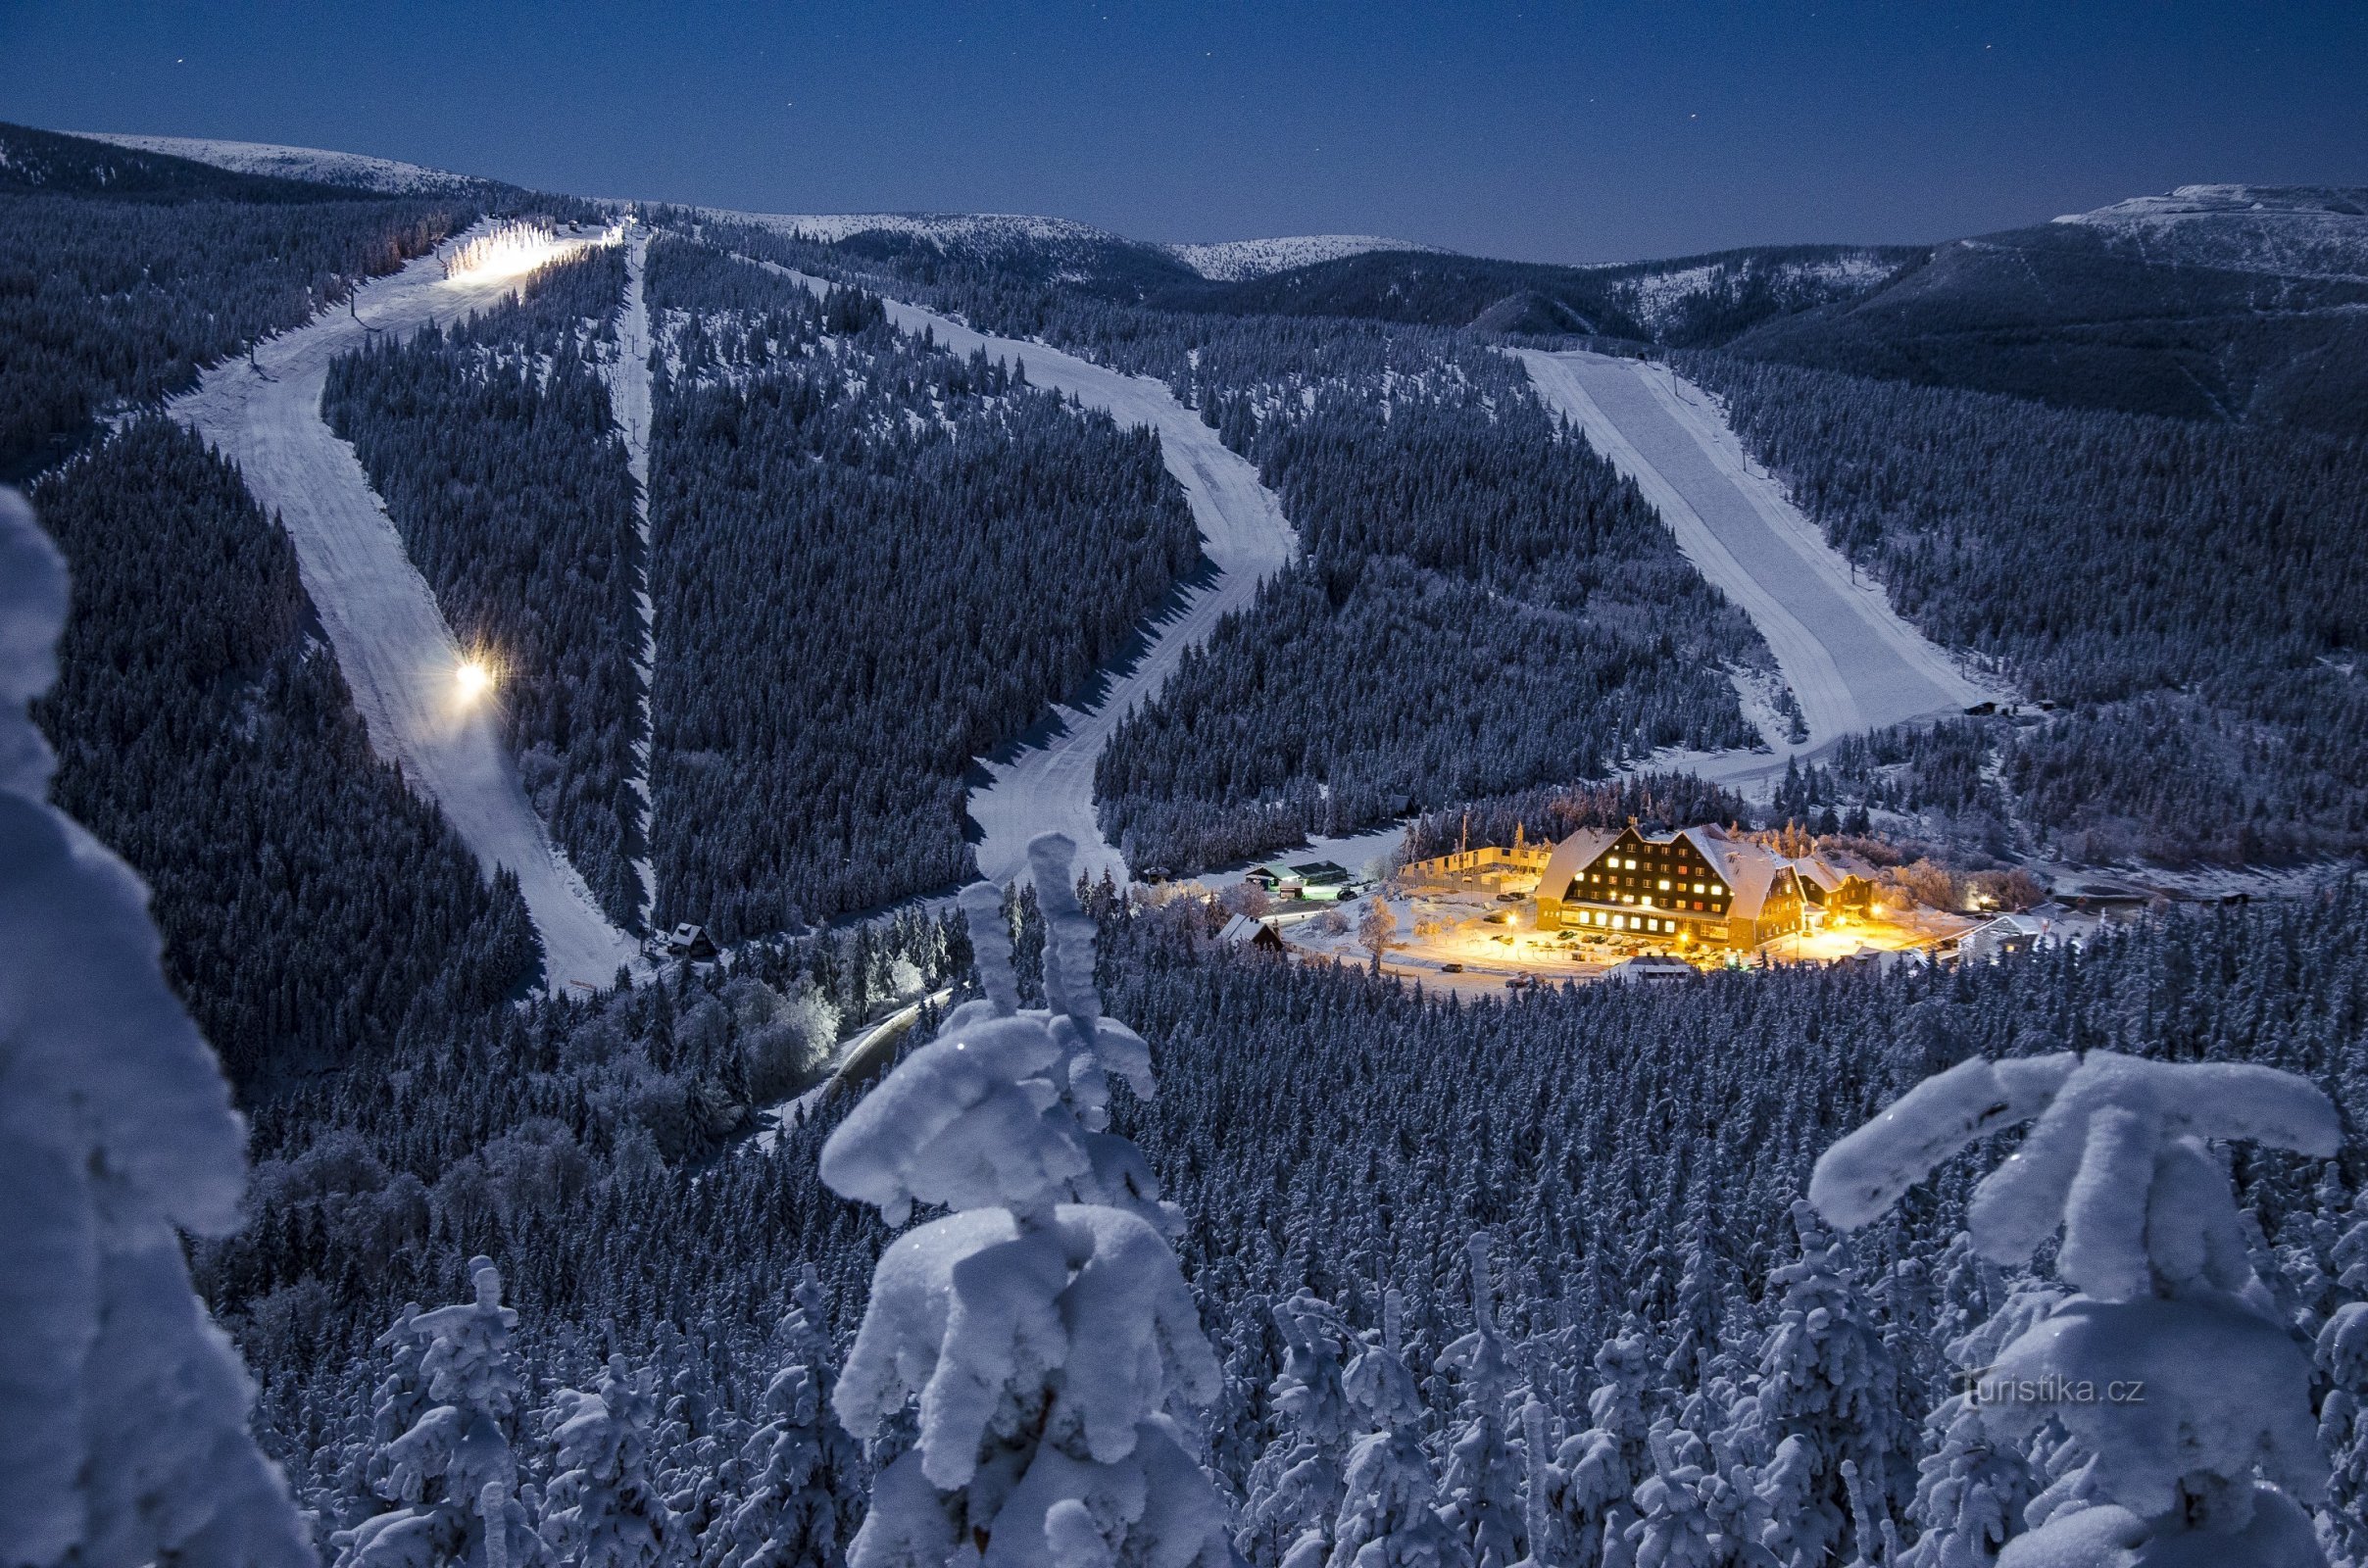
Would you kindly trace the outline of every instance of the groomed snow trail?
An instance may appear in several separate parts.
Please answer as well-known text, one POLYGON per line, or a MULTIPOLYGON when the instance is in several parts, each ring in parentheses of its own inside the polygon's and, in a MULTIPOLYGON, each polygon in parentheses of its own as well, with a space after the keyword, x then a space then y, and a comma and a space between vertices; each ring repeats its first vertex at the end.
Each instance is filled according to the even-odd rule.
POLYGON ((548 982, 555 991, 574 983, 606 987, 619 965, 644 963, 634 942, 610 922, 530 808, 489 703, 459 704, 454 681, 462 651, 351 447, 328 430, 320 408, 329 364, 378 330, 401 334, 491 305, 518 286, 517 276, 444 278, 440 251, 361 288, 352 314, 343 305, 257 347, 254 362, 228 361, 205 372, 197 389, 170 403, 169 410, 237 464, 256 502, 278 516, 294 543, 305 587, 320 614, 376 753, 403 767, 407 782, 433 802, 484 864, 513 869, 543 944, 548 982))
POLYGON ((1895 612, 1878 585, 1858 579, 1770 476, 1748 462, 1738 439, 1707 395, 1661 366, 1593 354, 1516 350, 1546 405, 1566 416, 1659 511, 1688 561, 1752 619, 1800 703, 1810 738, 1797 745, 1776 744, 1776 758, 1733 753, 1684 759, 1706 775, 1741 780, 1781 770, 1787 759, 1823 750, 1844 735, 1953 712, 1999 694, 1965 676, 1947 651, 1927 640, 1895 612))
POLYGON ((652 389, 649 364, 652 336, 644 284, 649 232, 635 224, 626 242, 627 284, 617 326, 617 356, 608 370, 613 412, 627 446, 629 467, 635 486, 634 506, 641 553, 637 601, 643 635, 636 663, 642 683, 639 736, 634 745, 640 771, 628 782, 641 801, 640 832, 645 856, 633 862, 642 887, 641 920, 644 927, 654 929, 657 889, 655 866, 648 848, 652 842, 654 803, 650 775, 654 737, 654 671, 656 651, 649 510, 649 447, 652 424, 652 389))
MULTIPOLYGON (((1188 648, 1206 642, 1223 615, 1250 606, 1259 584, 1294 559, 1298 541, 1276 499, 1248 461, 1224 446, 1196 413, 1180 404, 1163 382, 1120 372, 1036 343, 990 336, 926 309, 887 300, 886 313, 897 329, 915 336, 928 329, 941 346, 965 357, 982 350, 992 359, 1022 362, 1030 384, 1070 394, 1126 426, 1151 426, 1159 436, 1163 461, 1186 494, 1215 576, 1145 625, 1142 651, 1125 667, 1110 670, 1098 702, 1082 710, 1056 704, 1057 734, 1004 761, 981 760, 990 782, 970 792, 966 808, 984 835, 975 848, 981 876, 999 883, 1027 880, 1026 844, 1040 833, 1060 830, 1077 843, 1076 870, 1091 878, 1107 871, 1123 885, 1128 868, 1098 828, 1093 792, 1095 763, 1120 720, 1162 687, 1188 648)), ((755 263, 819 293, 828 281, 768 263, 755 263)))

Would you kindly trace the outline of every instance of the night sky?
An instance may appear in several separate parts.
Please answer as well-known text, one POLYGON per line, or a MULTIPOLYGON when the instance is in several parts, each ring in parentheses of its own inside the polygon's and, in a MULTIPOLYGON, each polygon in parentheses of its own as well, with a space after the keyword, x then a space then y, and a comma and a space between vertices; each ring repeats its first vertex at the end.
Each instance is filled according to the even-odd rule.
POLYGON ((2348 3, 1828 3, 1345 4, 806 3, 765 5, 213 3, 123 4, 0 0, 0 118, 45 126, 275 141, 379 154, 557 190, 780 211, 939 210, 1054 213, 1148 239, 1198 240, 1312 232, 1374 232, 1486 254, 1573 262, 1666 256, 1763 241, 1918 241, 2012 226, 2186 182, 2368 183, 2368 5, 2348 3))

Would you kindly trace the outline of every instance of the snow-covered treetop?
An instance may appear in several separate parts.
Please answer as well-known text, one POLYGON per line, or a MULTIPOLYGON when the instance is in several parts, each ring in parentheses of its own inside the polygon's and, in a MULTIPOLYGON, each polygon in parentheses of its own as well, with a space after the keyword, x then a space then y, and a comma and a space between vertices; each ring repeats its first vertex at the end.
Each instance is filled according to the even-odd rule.
POLYGON ((2324 1158, 2337 1152, 2342 1135, 2335 1108, 2324 1094, 2295 1075, 2250 1063, 2162 1063, 2097 1050, 1993 1062, 1976 1058, 1928 1079, 1820 1157, 1810 1183, 1810 1200, 1828 1220, 1849 1230, 1867 1224, 1942 1161, 1979 1137, 2038 1118, 2022 1147, 1978 1186, 1968 1210, 1968 1231, 1981 1253, 1998 1263, 2022 1263, 2061 1226, 2058 1274, 2090 1297, 2113 1301, 2205 1286, 2240 1293, 2253 1276, 2226 1179, 2203 1145, 2208 1138, 2243 1139, 2324 1158))
POLYGON ((904 1224, 915 1201, 959 1210, 995 1206, 1035 1214, 1065 1199, 1138 1207, 1158 1197, 1139 1158, 1096 1136, 1108 1125, 1109 1073, 1114 1071, 1146 1099, 1155 1091, 1147 1045, 1130 1028, 1101 1016, 1093 970, 1094 928, 1066 879, 1071 841, 1048 834, 1029 847, 1048 936, 1044 959, 1045 1008, 1019 1009, 1009 932, 996 889, 979 883, 962 895, 985 997, 955 1008, 936 1038, 916 1052, 860 1103, 824 1146, 821 1178, 843 1196, 879 1206, 891 1224, 904 1224))
POLYGON ((824 1145, 820 1173, 831 1187, 903 1222, 917 1200, 956 1210, 899 1237, 876 1265, 867 1311, 831 1401, 847 1430, 866 1441, 910 1407, 917 1416, 914 1446, 882 1471, 849 1561, 863 1568, 943 1563, 1216 1566, 1230 1559, 1223 1506, 1179 1441, 1169 1402, 1205 1405, 1219 1392, 1220 1372, 1161 1226, 1167 1217, 1138 1154, 1107 1126, 1109 1069, 1150 1094, 1149 1052, 1134 1032, 1102 1017, 1094 981, 1094 928, 1069 885, 1072 842, 1046 834, 1028 851, 1046 925, 1044 1008, 1020 1009, 1001 895, 981 884, 962 895, 984 997, 951 1012, 936 1038, 891 1070, 824 1145))

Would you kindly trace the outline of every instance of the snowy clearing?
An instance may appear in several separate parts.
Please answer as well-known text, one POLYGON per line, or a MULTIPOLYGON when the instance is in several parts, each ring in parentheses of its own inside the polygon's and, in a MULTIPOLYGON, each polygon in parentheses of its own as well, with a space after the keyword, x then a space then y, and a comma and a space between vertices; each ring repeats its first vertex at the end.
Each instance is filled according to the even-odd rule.
POLYGON ((653 692, 656 651, 649 513, 649 446, 652 423, 651 351, 653 334, 643 286, 650 234, 637 226, 626 241, 627 285, 618 320, 616 359, 607 367, 613 411, 627 447, 629 469, 635 485, 634 508, 642 555, 636 597, 643 635, 636 662, 642 684, 639 737, 634 744, 639 772, 627 782, 641 801, 640 831, 644 855, 633 862, 642 890, 641 918, 644 928, 654 929, 658 886, 651 851, 654 807, 650 773, 654 737, 653 692))
POLYGON ((485 865, 513 869, 542 941, 549 986, 608 986, 620 964, 644 964, 635 943, 610 923, 529 806, 489 701, 464 703, 456 677, 465 658, 428 587, 413 563, 351 446, 332 434, 319 412, 329 364, 378 330, 402 333, 492 305, 517 286, 517 276, 446 278, 440 252, 361 288, 353 300, 257 347, 253 361, 227 361, 206 371, 197 387, 168 408, 239 466, 257 503, 277 515, 295 546, 302 576, 377 754, 399 764, 412 787, 433 801, 485 865))
MULTIPOLYGON (((1148 425, 1159 435, 1164 465, 1182 485, 1200 530, 1203 550, 1215 568, 1214 580, 1191 589, 1144 627, 1145 646, 1126 665, 1108 671, 1091 708, 1055 707, 1056 734, 1005 760, 980 760, 990 781, 970 793, 966 809, 985 835, 975 849, 981 876, 997 883, 1029 880, 1026 845, 1041 832, 1065 832, 1077 845, 1076 870, 1090 877, 1128 878, 1123 859, 1099 831, 1093 793, 1095 763, 1120 719, 1159 690, 1188 648, 1207 640, 1224 614, 1250 606, 1259 583, 1293 560, 1298 541, 1273 493, 1262 485, 1253 465, 1221 444, 1216 433, 1158 380, 1128 375, 1036 343, 985 335, 935 312, 887 300, 888 318, 899 330, 916 335, 928 329, 939 344, 964 357, 981 350, 992 358, 1021 362, 1031 384, 1072 394, 1083 404, 1107 412, 1123 426, 1148 425)), ((769 263, 755 263, 821 293, 827 281, 769 263)))
POLYGON ((1241 281, 1321 263, 1375 252, 1415 252, 1447 255, 1437 247, 1380 236, 1326 234, 1249 239, 1210 243, 1175 243, 1164 248, 1203 277, 1213 281, 1241 281))
MULTIPOLYGON (((1748 614, 1768 645, 1801 708, 1810 737, 1795 747, 1771 738, 1778 771, 1790 756, 1816 753, 1844 735, 1954 712, 2001 694, 1965 675, 1947 651, 1928 641, 1894 612, 1879 586, 1856 575, 1766 472, 1751 463, 1712 399, 1663 367, 1593 354, 1515 350, 1548 407, 1565 416, 1656 507, 1695 568, 1748 614)), ((1755 754, 1724 754, 1698 766, 1705 777, 1762 777, 1771 759, 1755 754)))

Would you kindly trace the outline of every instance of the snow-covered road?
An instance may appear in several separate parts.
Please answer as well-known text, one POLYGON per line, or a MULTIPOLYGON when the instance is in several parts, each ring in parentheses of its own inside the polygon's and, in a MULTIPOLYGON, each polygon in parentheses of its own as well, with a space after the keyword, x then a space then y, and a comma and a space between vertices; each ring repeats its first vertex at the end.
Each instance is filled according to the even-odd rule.
MULTIPOLYGON (((1766 641, 1801 708, 1809 734, 1799 746, 1777 748, 1776 770, 1790 756, 1820 751, 1844 735, 1951 712, 1999 694, 1966 677, 1947 651, 1928 641, 1894 611, 1878 585, 1858 577, 1766 472, 1751 463, 1711 398, 1662 366, 1594 354, 1515 350, 1548 407, 1564 415, 1655 506, 1696 569, 1748 614, 1766 641)), ((1720 753, 1716 759, 1685 760, 1706 774, 1741 781, 1767 770, 1768 758, 1720 753)))
POLYGON ((636 224, 625 241, 627 286, 617 325, 617 358, 607 367, 613 412, 627 446, 629 468, 636 487, 634 505, 642 557, 637 594, 642 635, 636 662, 642 683, 639 735, 634 746, 639 772, 628 781, 640 799, 643 857, 633 861, 642 891, 641 918, 644 928, 654 927, 658 881, 650 852, 654 805, 650 777, 654 731, 652 703, 656 652, 649 510, 649 445, 652 426, 651 325, 644 286, 650 232, 636 224))
POLYGON ((305 586, 323 623, 377 754, 401 765, 410 784, 434 802, 483 863, 514 870, 544 947, 548 982, 556 990, 574 982, 606 987, 619 965, 643 961, 635 944, 602 914, 584 882, 548 836, 527 801, 489 702, 459 702, 456 681, 462 651, 350 445, 334 436, 320 414, 328 365, 375 331, 402 333, 492 304, 517 285, 516 275, 445 279, 440 256, 430 255, 362 288, 353 301, 258 346, 253 360, 219 364, 168 408, 238 466, 255 500, 278 516, 293 541, 305 586))
MULTIPOLYGON (((1029 383, 1074 395, 1083 405, 1108 412, 1121 426, 1150 426, 1159 435, 1164 463, 1187 496, 1214 575, 1145 626, 1142 652, 1124 668, 1110 671, 1091 709, 1055 708, 1056 733, 1005 760, 981 760, 990 782, 971 792, 966 808, 984 834, 975 851, 982 876, 999 883, 1027 879, 1026 846, 1038 833, 1062 831, 1078 845, 1076 868, 1092 878, 1107 870, 1123 883, 1128 869, 1098 828, 1093 794, 1095 763, 1121 718, 1159 690, 1189 648, 1207 640, 1223 614, 1249 607, 1259 584, 1293 560, 1298 541, 1273 493, 1262 485, 1253 465, 1221 444, 1215 432, 1158 380, 1119 372, 1040 344, 988 335, 931 311, 890 300, 885 306, 892 323, 909 334, 930 329, 938 343, 964 357, 981 350, 994 359, 1023 362, 1029 383)), ((757 263, 820 293, 826 281, 768 263, 757 263)))

